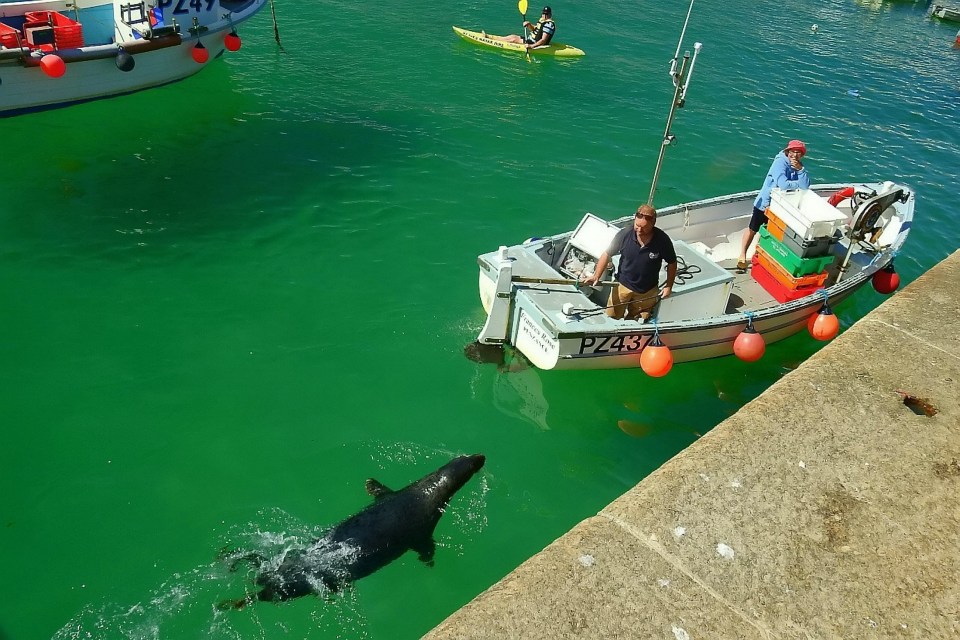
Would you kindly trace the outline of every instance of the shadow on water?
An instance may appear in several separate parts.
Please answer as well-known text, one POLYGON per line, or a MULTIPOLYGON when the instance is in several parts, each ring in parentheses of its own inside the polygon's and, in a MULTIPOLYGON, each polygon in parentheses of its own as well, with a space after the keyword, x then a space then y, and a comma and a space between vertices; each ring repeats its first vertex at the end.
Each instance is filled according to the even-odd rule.
MULTIPOLYGON (((406 157, 419 151, 417 116, 404 113, 324 113, 306 121, 290 122, 270 114, 249 111, 259 107, 246 96, 234 96, 233 102, 200 104, 201 118, 174 101, 169 104, 168 117, 145 126, 143 122, 120 119, 112 125, 110 145, 99 139, 97 121, 114 112, 114 103, 106 101, 59 111, 57 121, 48 112, 29 116, 38 120, 15 121, 7 133, 14 137, 27 134, 34 127, 54 126, 71 131, 71 135, 52 136, 58 143, 44 159, 42 170, 32 163, 15 163, 0 180, 4 192, 25 206, 9 210, 1 221, 3 236, 21 238, 16 246, 4 246, 0 239, 0 255, 33 255, 47 251, 93 254, 102 259, 121 259, 132 250, 141 256, 153 246, 161 250, 213 236, 232 235, 285 221, 308 227, 313 221, 308 216, 341 216, 340 204, 368 200, 378 184, 388 186, 406 157)), ((120 100, 137 100, 138 94, 120 100)))

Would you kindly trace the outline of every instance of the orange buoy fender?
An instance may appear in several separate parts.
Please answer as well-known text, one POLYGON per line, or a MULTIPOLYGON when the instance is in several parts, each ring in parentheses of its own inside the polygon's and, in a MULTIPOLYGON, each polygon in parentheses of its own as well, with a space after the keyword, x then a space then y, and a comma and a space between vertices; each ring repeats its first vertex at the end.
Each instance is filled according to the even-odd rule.
POLYGON ((877 271, 872 278, 872 284, 875 290, 882 294, 889 294, 894 292, 899 287, 900 279, 894 268, 893 263, 890 261, 884 269, 877 271))
POLYGON ((673 359, 672 354, 667 346, 663 345, 659 337, 659 333, 655 333, 652 339, 648 343, 642 351, 640 358, 640 364, 643 371, 652 377, 661 377, 666 375, 672 367, 673 363, 673 359))
POLYGON ((46 75, 53 78, 58 78, 64 75, 66 68, 64 60, 59 56, 55 54, 46 54, 39 60, 39 66, 46 75))
POLYGON ((734 342, 734 353, 740 359, 746 362, 753 362, 760 359, 763 355, 765 351, 765 342, 761 334, 750 323, 737 337, 734 342))
POLYGON ((808 331, 817 341, 828 341, 835 337, 839 331, 839 320, 830 308, 826 300, 821 309, 808 320, 808 331))
POLYGON ((235 52, 240 49, 242 44, 241 40, 236 31, 233 31, 224 37, 224 43, 225 47, 228 51, 235 52))
POLYGON ((209 52, 203 44, 198 40, 195 46, 191 50, 191 55, 194 61, 199 64, 205 64, 209 59, 209 52))

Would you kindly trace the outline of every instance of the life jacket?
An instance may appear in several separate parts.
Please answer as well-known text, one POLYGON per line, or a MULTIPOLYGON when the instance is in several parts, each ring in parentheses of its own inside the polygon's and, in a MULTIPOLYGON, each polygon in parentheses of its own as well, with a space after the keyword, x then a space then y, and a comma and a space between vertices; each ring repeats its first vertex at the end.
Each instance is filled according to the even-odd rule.
POLYGON ((556 25, 552 18, 548 18, 546 21, 538 22, 534 27, 531 36, 533 42, 537 42, 545 32, 549 36, 544 44, 549 44, 556 30, 556 25))

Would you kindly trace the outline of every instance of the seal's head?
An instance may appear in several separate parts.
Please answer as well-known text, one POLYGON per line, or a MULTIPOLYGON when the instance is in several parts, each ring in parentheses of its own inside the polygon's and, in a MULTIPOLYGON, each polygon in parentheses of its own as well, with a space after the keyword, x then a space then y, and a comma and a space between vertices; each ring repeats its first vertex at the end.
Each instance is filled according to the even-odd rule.
POLYGON ((502 345, 485 344, 476 341, 469 344, 464 347, 464 355, 470 360, 482 364, 488 363, 500 366, 505 365, 505 353, 502 345))

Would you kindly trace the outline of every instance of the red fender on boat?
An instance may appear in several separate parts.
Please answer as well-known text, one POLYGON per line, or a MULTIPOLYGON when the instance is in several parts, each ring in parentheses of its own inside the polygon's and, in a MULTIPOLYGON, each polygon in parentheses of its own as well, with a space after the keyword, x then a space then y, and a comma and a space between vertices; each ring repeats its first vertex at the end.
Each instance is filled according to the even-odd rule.
POLYGON ((828 202, 830 205, 834 207, 844 200, 853 196, 855 192, 855 188, 851 186, 837 191, 829 197, 828 202))

